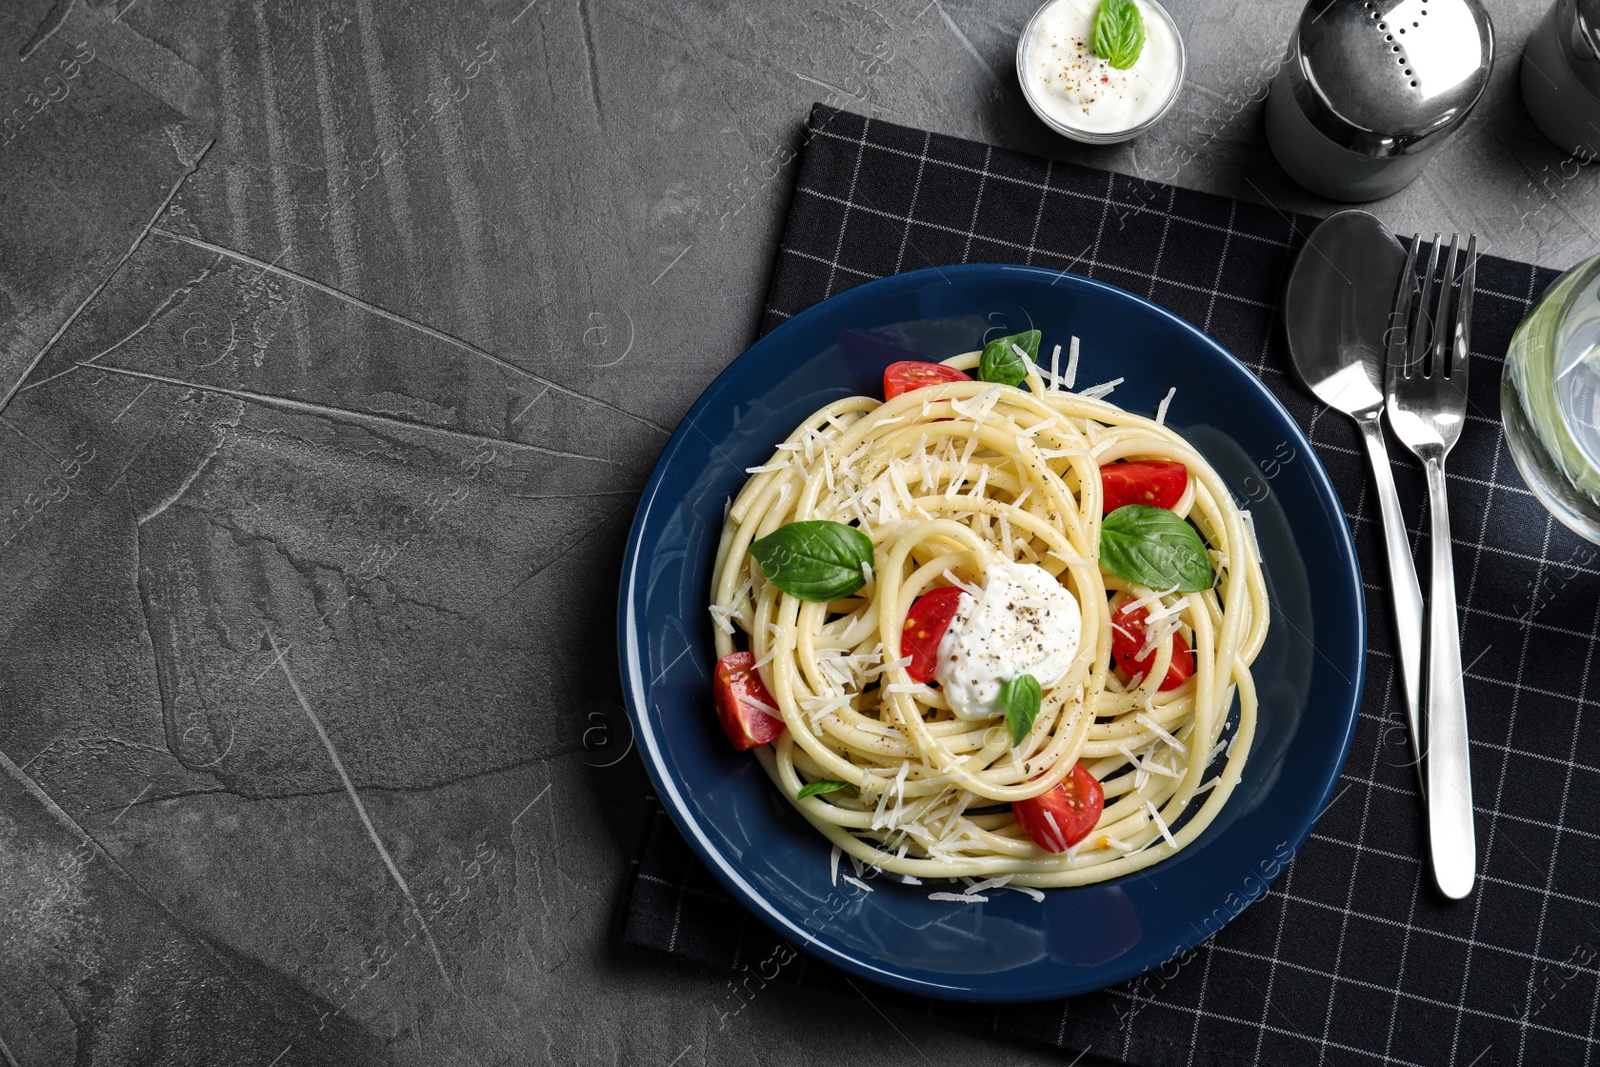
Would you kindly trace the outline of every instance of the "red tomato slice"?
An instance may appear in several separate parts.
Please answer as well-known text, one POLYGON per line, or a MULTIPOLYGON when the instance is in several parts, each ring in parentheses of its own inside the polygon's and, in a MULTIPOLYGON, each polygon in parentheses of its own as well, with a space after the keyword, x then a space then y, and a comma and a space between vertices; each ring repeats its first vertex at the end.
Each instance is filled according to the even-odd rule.
POLYGON ((1189 472, 1183 463, 1175 461, 1119 461, 1101 466, 1101 471, 1105 514, 1125 505, 1139 504, 1172 509, 1183 495, 1188 482, 1189 472))
MULTIPOLYGON (((1143 607, 1131 610, 1125 604, 1112 614, 1112 656, 1129 678, 1149 672, 1154 663, 1156 653, 1154 649, 1140 656, 1146 638, 1147 610, 1143 607)), ((1194 656, 1186 639, 1179 633, 1174 633, 1172 658, 1167 674, 1158 688, 1163 691, 1178 688, 1194 673, 1194 656)))
POLYGON ((937 663, 937 649, 943 636, 959 607, 961 590, 954 587, 943 587, 931 591, 918 598, 909 611, 903 628, 900 649, 900 656, 910 656, 912 661, 906 672, 913 681, 925 683, 933 679, 937 663))
POLYGON ((1100 783, 1080 764, 1075 764, 1070 774, 1054 787, 1040 796, 1012 803, 1012 810, 1018 824, 1035 844, 1049 852, 1060 853, 1084 840, 1098 823, 1104 807, 1104 794, 1100 783))
POLYGON ((736 749, 743 751, 770 742, 785 730, 786 725, 782 719, 769 714, 749 701, 755 701, 775 709, 777 704, 754 669, 755 657, 751 652, 737 652, 721 658, 717 663, 714 674, 714 702, 721 725, 736 749))
POLYGON ((965 372, 939 363, 919 361, 901 361, 889 365, 884 372, 884 385, 885 399, 890 400, 907 392, 926 386, 952 382, 973 380, 965 372))

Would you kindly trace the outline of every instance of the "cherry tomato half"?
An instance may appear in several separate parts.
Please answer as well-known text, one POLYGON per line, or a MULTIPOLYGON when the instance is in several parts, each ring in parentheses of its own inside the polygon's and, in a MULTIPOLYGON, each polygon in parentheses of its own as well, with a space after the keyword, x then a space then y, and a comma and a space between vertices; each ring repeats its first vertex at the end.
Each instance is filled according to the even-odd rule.
POLYGON ((714 702, 721 725, 736 749, 743 751, 770 742, 784 731, 786 726, 783 720, 771 715, 749 702, 753 700, 772 708, 777 704, 754 669, 755 657, 751 652, 737 652, 721 658, 717 663, 714 674, 714 702))
POLYGON ((1098 823, 1104 807, 1104 794, 1100 783, 1080 764, 1075 764, 1068 776, 1050 790, 1037 797, 1012 803, 1012 810, 1018 824, 1035 844, 1049 852, 1060 853, 1084 840, 1098 823))
POLYGON ((901 361, 889 365, 884 372, 884 391, 886 401, 921 387, 945 383, 972 380, 965 372, 939 363, 919 361, 901 361))
POLYGON ((933 679, 937 664, 937 650, 940 642, 959 607, 961 590, 954 587, 943 587, 931 591, 918 598, 909 611, 903 628, 900 649, 901 656, 911 656, 912 662, 907 668, 908 675, 913 681, 925 683, 933 679))
MULTIPOLYGON (((1138 655, 1146 641, 1148 610, 1142 607, 1130 610, 1125 603, 1112 614, 1112 655, 1117 664, 1130 678, 1148 673, 1154 663, 1156 652, 1153 648, 1142 656, 1138 655)), ((1178 688, 1194 673, 1194 656, 1186 639, 1179 633, 1174 633, 1171 662, 1166 676, 1158 687, 1162 691, 1178 688)))
POLYGON ((1189 472, 1183 463, 1175 461, 1120 461, 1100 466, 1105 514, 1109 513, 1125 505, 1138 504, 1170 509, 1176 505, 1187 487, 1189 472))

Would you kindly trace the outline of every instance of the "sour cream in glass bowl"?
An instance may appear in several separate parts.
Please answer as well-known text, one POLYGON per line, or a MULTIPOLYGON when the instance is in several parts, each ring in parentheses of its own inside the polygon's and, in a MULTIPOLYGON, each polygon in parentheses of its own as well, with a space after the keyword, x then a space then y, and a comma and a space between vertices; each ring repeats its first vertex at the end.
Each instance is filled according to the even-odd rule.
POLYGON ((1165 114, 1179 96, 1186 65, 1185 47, 1170 14, 1155 0, 1134 0, 1143 18, 1145 41, 1136 61, 1126 71, 1112 66, 1093 51, 1095 20, 1101 0, 1050 0, 1035 12, 1021 35, 1015 60, 1025 99, 1040 119, 1064 136, 1088 144, 1120 143, 1145 131, 1165 114))

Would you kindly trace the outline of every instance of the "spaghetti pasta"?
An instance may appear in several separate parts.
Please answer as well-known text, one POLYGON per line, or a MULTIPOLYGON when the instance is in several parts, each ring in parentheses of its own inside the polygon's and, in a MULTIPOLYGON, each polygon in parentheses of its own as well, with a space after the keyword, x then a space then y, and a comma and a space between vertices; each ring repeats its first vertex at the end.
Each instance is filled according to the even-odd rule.
MULTIPOLYGON (((753 474, 729 507, 717 551, 710 602, 718 657, 748 650, 785 729, 755 751, 774 783, 806 819, 846 855, 915 878, 1000 878, 1026 888, 1082 885, 1139 870, 1171 855, 1198 837, 1227 802, 1249 755, 1258 706, 1249 668, 1265 639, 1269 613, 1254 532, 1215 471, 1180 435, 1156 420, 1127 412, 1094 392, 1068 393, 1029 360, 1023 386, 944 380, 887 400, 851 396, 824 407, 802 423, 753 474), (1066 671, 1048 683, 1019 740, 1002 716, 957 715, 941 686, 912 678, 901 632, 918 597, 941 587, 978 591, 995 568, 1012 564, 1041 566, 1078 602, 1082 630, 1066 671), (1101 569, 1102 465, 1121 460, 1175 460, 1190 476, 1171 511, 1194 525, 1205 541, 1216 583, 1195 593, 1142 586, 1101 569), (871 539, 871 563, 859 592, 825 603, 799 599, 769 581, 749 547, 785 525, 810 519, 844 523, 871 539), (1098 781, 1105 803, 1092 830, 1072 848, 1046 849, 1029 836, 1010 806, 1049 793, 1081 768, 1098 781), (1143 673, 1129 676, 1112 666, 1113 619, 1144 611, 1143 673), (1170 689, 1166 679, 1185 646, 1192 649, 1192 676, 1170 689)), ((980 363, 975 351, 944 365, 968 372, 980 363)))

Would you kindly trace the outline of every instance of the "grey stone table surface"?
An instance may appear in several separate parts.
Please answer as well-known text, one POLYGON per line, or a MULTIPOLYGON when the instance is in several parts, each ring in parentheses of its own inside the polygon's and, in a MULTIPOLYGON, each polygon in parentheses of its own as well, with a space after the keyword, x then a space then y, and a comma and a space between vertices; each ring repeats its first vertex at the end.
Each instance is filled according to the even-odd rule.
MULTIPOLYGON (((1089 150, 1056 140, 1023 107, 1010 64, 1028 2, 545 0, 181 4, 166 0, 20 0, 0 9, 0 93, 0 505, 0 1064, 806 1064, 870 1052, 886 1064, 1042 1063, 1051 1055, 963 1028, 959 1006, 936 1021, 822 993, 772 985, 730 1020, 727 977, 621 944, 616 919, 655 804, 620 715, 613 626, 620 553, 637 494, 671 430, 710 379, 752 340, 793 175, 783 161, 812 102, 1296 210, 1332 208, 1291 186, 1262 141, 1260 94, 1299 13, 1292 1, 1228 5, 1172 0, 1192 58, 1185 97, 1155 132, 1127 146, 1089 150), (863 77, 858 56, 889 57, 863 77)), ((1397 230, 1475 230, 1489 252, 1565 267, 1600 245, 1600 169, 1566 158, 1529 126, 1517 90, 1517 55, 1541 8, 1491 0, 1502 55, 1481 111, 1417 184, 1372 209, 1397 230)))

